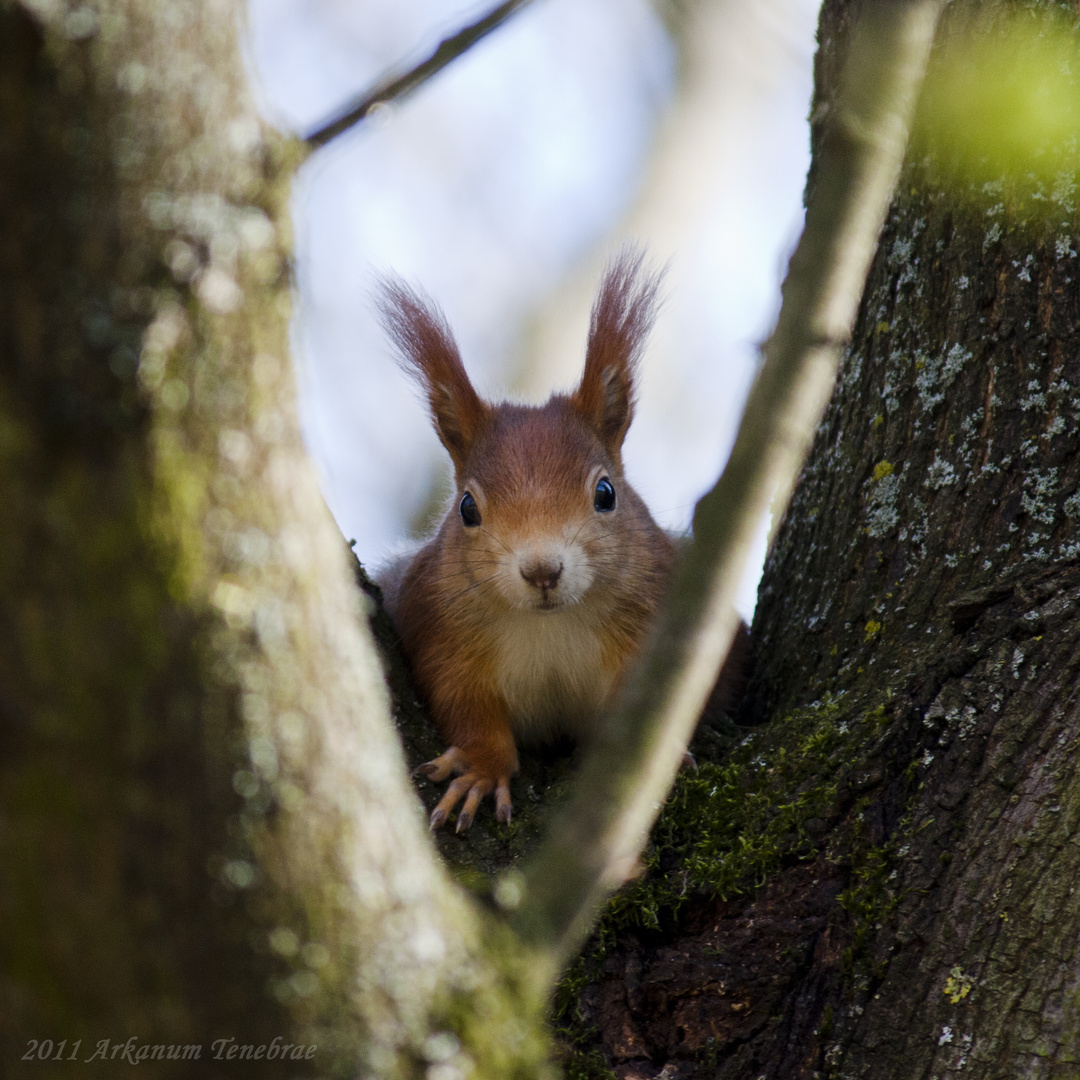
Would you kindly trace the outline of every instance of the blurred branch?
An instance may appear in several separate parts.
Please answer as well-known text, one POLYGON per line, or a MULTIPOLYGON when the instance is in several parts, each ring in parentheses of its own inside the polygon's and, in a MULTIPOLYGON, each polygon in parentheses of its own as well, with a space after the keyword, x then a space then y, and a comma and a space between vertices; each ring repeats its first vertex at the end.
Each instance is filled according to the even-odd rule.
POLYGON ((499 26, 517 11, 533 0, 508 0, 497 6, 476 22, 465 27, 451 37, 444 39, 428 59, 403 74, 387 76, 353 101, 339 117, 324 124, 304 139, 313 150, 323 146, 338 135, 366 118, 377 107, 406 96, 436 74, 499 26))
POLYGON ((764 363, 751 392, 732 454, 719 482, 697 505, 693 540, 679 565, 666 615, 598 745, 587 757, 569 802, 525 870, 496 892, 508 901, 511 923, 526 941, 548 951, 554 972, 586 935, 604 898, 622 883, 642 849, 737 626, 733 600, 759 522, 771 502, 777 519, 782 514, 834 383, 839 357, 849 337, 877 240, 903 159, 913 111, 944 0, 869 0, 854 34, 839 94, 821 150, 820 165, 801 240, 790 262, 777 329, 764 348, 764 363))

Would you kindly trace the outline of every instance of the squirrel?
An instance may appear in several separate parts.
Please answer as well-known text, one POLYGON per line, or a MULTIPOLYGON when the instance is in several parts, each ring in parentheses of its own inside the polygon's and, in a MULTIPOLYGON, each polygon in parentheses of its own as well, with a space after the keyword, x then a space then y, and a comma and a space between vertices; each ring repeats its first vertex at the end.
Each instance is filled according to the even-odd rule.
MULTIPOLYGON (((509 781, 518 769, 517 740, 535 743, 566 735, 586 742, 646 639, 666 592, 676 555, 676 543, 656 522, 624 474, 621 451, 634 412, 636 367, 656 310, 660 276, 646 271, 642 253, 626 248, 607 267, 592 311, 582 380, 570 395, 556 394, 541 406, 486 402, 472 387, 445 316, 437 306, 396 279, 382 281, 378 305, 382 321, 407 370, 425 391, 436 430, 454 465, 454 502, 434 535, 421 548, 392 562, 377 577, 416 683, 449 749, 415 771, 435 783, 457 774, 429 817, 432 830, 441 827, 463 798, 455 831, 470 828, 483 797, 494 793, 496 820, 509 823, 512 811, 509 781)), ((731 679, 722 678, 713 699, 729 696, 731 679)))

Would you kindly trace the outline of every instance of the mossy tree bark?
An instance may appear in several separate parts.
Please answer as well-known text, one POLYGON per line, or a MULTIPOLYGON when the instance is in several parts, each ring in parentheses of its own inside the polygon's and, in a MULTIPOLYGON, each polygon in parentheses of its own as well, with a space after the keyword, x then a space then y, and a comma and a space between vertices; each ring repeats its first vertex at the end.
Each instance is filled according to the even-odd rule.
POLYGON ((247 1075, 484 1076, 545 1075, 542 1023, 497 930, 442 871, 407 781, 383 681, 341 539, 323 504, 299 439, 287 353, 289 275, 286 193, 299 153, 263 130, 251 101, 236 33, 244 12, 235 0, 109 0, 77 6, 54 0, 3 0, 0 4, 0 871, 0 1069, 7 1075, 66 1075, 72 1053, 88 1075, 110 1076, 136 1058, 151 1075, 247 1075), (259 1065, 228 1051, 238 1046, 262 1047, 259 1065))
MULTIPOLYGON (((1080 567, 1080 413, 1078 409, 1080 302, 1073 173, 1043 184, 1031 177, 974 182, 941 150, 908 162, 884 231, 836 391, 767 563, 753 630, 755 666, 746 719, 765 724, 723 769, 683 781, 659 834, 658 870, 634 898, 650 916, 613 910, 608 919, 620 936, 583 975, 582 1011, 601 1033, 604 1056, 622 1079, 674 1075, 773 1080, 818 1077, 912 1080, 954 1075, 977 1078, 1074 1077, 1080 1069, 1080 846, 1080 774, 1077 770, 1080 567), (680 887, 660 888, 660 869, 680 887)), ((813 136, 819 146, 856 2, 825 0, 820 26, 813 136)), ((956 0, 941 27, 945 40, 979 20, 978 33, 995 34, 1014 4, 956 0)))

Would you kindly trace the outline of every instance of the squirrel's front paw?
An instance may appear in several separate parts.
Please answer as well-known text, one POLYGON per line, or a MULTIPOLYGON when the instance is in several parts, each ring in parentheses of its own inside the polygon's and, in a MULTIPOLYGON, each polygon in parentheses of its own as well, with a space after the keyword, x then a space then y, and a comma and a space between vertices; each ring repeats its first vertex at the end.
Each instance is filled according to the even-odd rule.
POLYGON ((465 802, 457 817, 455 831, 460 833, 470 827, 481 800, 494 790, 496 807, 496 819, 504 824, 511 821, 512 805, 509 790, 509 776, 488 776, 470 768, 466 757, 460 749, 453 746, 437 758, 418 767, 414 772, 438 783, 453 773, 462 773, 450 785, 430 816, 430 827, 434 830, 444 825, 450 814, 464 796, 465 802))
POLYGON ((457 746, 451 746, 441 755, 431 761, 419 765, 413 772, 413 776, 422 776, 436 783, 446 779, 450 775, 468 772, 468 762, 462 751, 457 746))

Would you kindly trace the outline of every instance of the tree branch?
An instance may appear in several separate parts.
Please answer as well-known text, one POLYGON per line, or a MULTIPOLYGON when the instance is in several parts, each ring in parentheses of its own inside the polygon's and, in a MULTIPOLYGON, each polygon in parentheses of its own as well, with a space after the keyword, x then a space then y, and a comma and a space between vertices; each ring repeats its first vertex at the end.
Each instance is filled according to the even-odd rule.
POLYGON ((326 122, 304 139, 313 150, 321 147, 346 130, 363 120, 377 107, 408 95, 499 26, 517 11, 529 4, 533 0, 508 0, 497 6, 476 22, 465 27, 451 37, 444 39, 430 57, 404 74, 387 76, 357 98, 335 119, 326 122))
POLYGON ((748 400, 736 442, 721 479, 696 507, 693 538, 678 568, 665 617, 596 748, 587 756, 570 800, 524 873, 500 885, 496 893, 510 910, 510 922, 526 941, 549 951, 552 978, 587 933, 604 898, 622 883, 646 840, 738 623, 732 602, 758 525, 771 500, 777 518, 783 512, 834 382, 841 351, 849 337, 866 276, 903 159, 911 118, 944 0, 874 0, 868 3, 853 36, 838 102, 821 153, 821 163, 801 240, 789 266, 777 328, 764 349, 764 362, 748 400))

